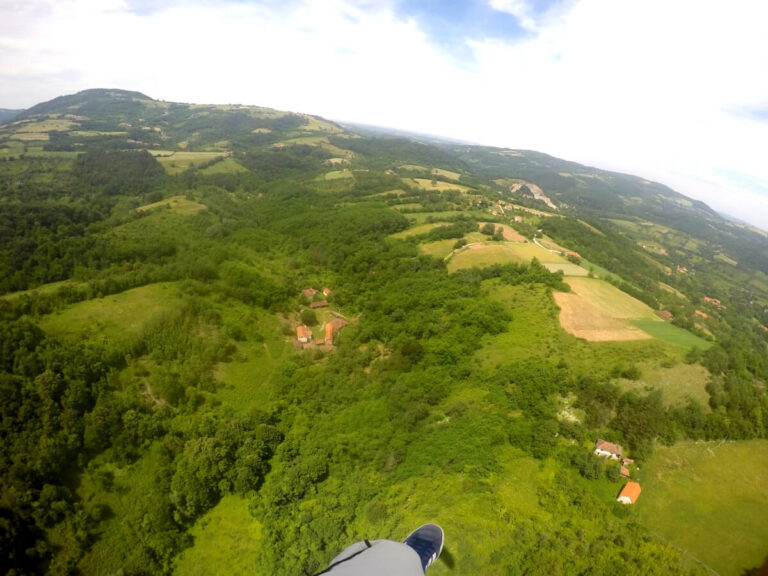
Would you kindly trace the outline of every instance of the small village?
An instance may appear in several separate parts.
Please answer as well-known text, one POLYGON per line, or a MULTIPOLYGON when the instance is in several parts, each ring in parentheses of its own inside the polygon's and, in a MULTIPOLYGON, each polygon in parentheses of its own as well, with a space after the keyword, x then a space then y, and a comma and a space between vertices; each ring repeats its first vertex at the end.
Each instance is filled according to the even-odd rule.
POLYGON ((317 349, 329 351, 334 349, 334 341, 341 329, 349 323, 341 314, 330 309, 328 299, 331 293, 330 289, 326 287, 321 290, 310 288, 302 290, 301 295, 302 299, 309 302, 309 308, 299 309, 300 324, 296 325, 293 343, 294 349, 298 351, 310 349, 317 349), (317 311, 322 311, 321 316, 325 320, 321 321, 317 316, 317 311), (320 329, 313 331, 311 324, 317 324, 320 329), (306 314, 307 310, 311 311, 311 314, 306 314))

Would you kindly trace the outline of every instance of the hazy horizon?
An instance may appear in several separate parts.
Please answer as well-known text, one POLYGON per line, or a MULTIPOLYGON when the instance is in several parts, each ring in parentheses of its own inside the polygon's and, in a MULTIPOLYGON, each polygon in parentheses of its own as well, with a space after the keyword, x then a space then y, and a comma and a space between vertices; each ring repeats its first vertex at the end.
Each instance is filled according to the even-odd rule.
POLYGON ((763 73, 768 62, 768 39, 761 30, 768 7, 759 2, 713 3, 613 2, 602 0, 527 2, 523 0, 465 1, 446 5, 435 0, 348 0, 287 2, 235 0, 219 3, 176 0, 159 5, 144 0, 64 1, 35 0, 22 4, 6 4, 0 34, 0 107, 25 108, 61 95, 97 87, 137 90, 155 99, 196 103, 241 103, 320 115, 329 119, 373 125, 509 148, 535 150, 595 167, 633 174, 665 184, 722 212, 768 230, 768 167, 762 157, 762 143, 768 140, 768 81, 763 73))

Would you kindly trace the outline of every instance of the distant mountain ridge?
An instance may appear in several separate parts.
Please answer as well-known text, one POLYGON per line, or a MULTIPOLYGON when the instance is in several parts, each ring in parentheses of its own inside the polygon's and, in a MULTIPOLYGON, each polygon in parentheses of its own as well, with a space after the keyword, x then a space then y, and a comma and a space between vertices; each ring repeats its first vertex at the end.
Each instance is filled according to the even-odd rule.
POLYGON ((13 119, 20 114, 24 111, 20 109, 6 109, 0 108, 0 124, 5 123, 13 119))

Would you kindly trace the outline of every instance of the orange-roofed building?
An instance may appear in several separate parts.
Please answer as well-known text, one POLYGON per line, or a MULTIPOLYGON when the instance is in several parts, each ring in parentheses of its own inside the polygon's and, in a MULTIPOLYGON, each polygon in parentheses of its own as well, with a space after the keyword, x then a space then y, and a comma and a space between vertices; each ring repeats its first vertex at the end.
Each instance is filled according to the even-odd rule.
POLYGON ((641 492, 641 488, 639 483, 630 481, 623 488, 616 500, 624 504, 631 504, 635 503, 641 492))
POLYGON ((323 288, 322 293, 323 291, 324 296, 328 297, 327 296, 331 293, 331 290, 328 288, 323 288))
POLYGON ((319 292, 315 289, 313 288, 310 288, 302 290, 302 295, 303 295, 308 298, 311 298, 319 292))
POLYGON ((696 309, 695 314, 704 318, 708 318, 708 315, 701 311, 697 310, 696 309))
POLYGON ((620 470, 620 474, 625 477, 629 478, 630 476, 630 472, 628 468, 624 466, 621 466, 620 470))
POLYGON ((298 341, 304 343, 311 341, 312 337, 312 333, 310 329, 303 325, 301 325, 296 328, 296 336, 298 341))
POLYGON ((314 301, 310 303, 310 307, 314 309, 318 308, 327 307, 329 303, 325 300, 321 300, 319 301, 314 301))
POLYGON ((623 450, 621 445, 611 443, 601 439, 598 439, 595 444, 594 454, 603 457, 608 457, 615 460, 621 459, 623 450))
POLYGON ((333 342, 333 338, 334 328, 333 323, 329 322, 325 324, 325 339, 328 344, 330 344, 333 342))

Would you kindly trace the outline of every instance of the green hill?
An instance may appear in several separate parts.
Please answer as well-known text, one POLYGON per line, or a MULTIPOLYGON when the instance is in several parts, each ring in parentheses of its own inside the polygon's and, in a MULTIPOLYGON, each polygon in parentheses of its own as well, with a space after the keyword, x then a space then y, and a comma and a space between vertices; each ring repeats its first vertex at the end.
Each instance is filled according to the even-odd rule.
POLYGON ((718 469, 718 485, 760 474, 764 462, 740 456, 768 435, 768 239, 660 185, 526 151, 503 150, 361 131, 309 115, 241 105, 221 106, 160 102, 134 91, 90 90, 37 105, 0 127, 0 561, 10 573, 153 574, 189 573, 310 574, 321 571, 344 546, 365 538, 403 538, 420 522, 439 522, 447 533, 447 548, 429 574, 623 573, 706 574, 708 561, 718 569, 738 541, 739 570, 755 569, 767 554, 759 513, 736 518, 728 512, 759 496, 758 485, 722 490, 700 477, 709 467, 692 461, 691 473, 710 503, 689 500, 689 476, 675 469, 664 479, 676 448, 728 441, 731 466, 718 469), (622 506, 614 500, 624 482, 618 464, 591 455, 598 438, 622 444, 633 477, 644 487, 638 506, 622 506), (693 527, 684 512, 700 505, 712 512, 693 527), (681 530, 702 535, 695 540, 675 536, 681 530))

